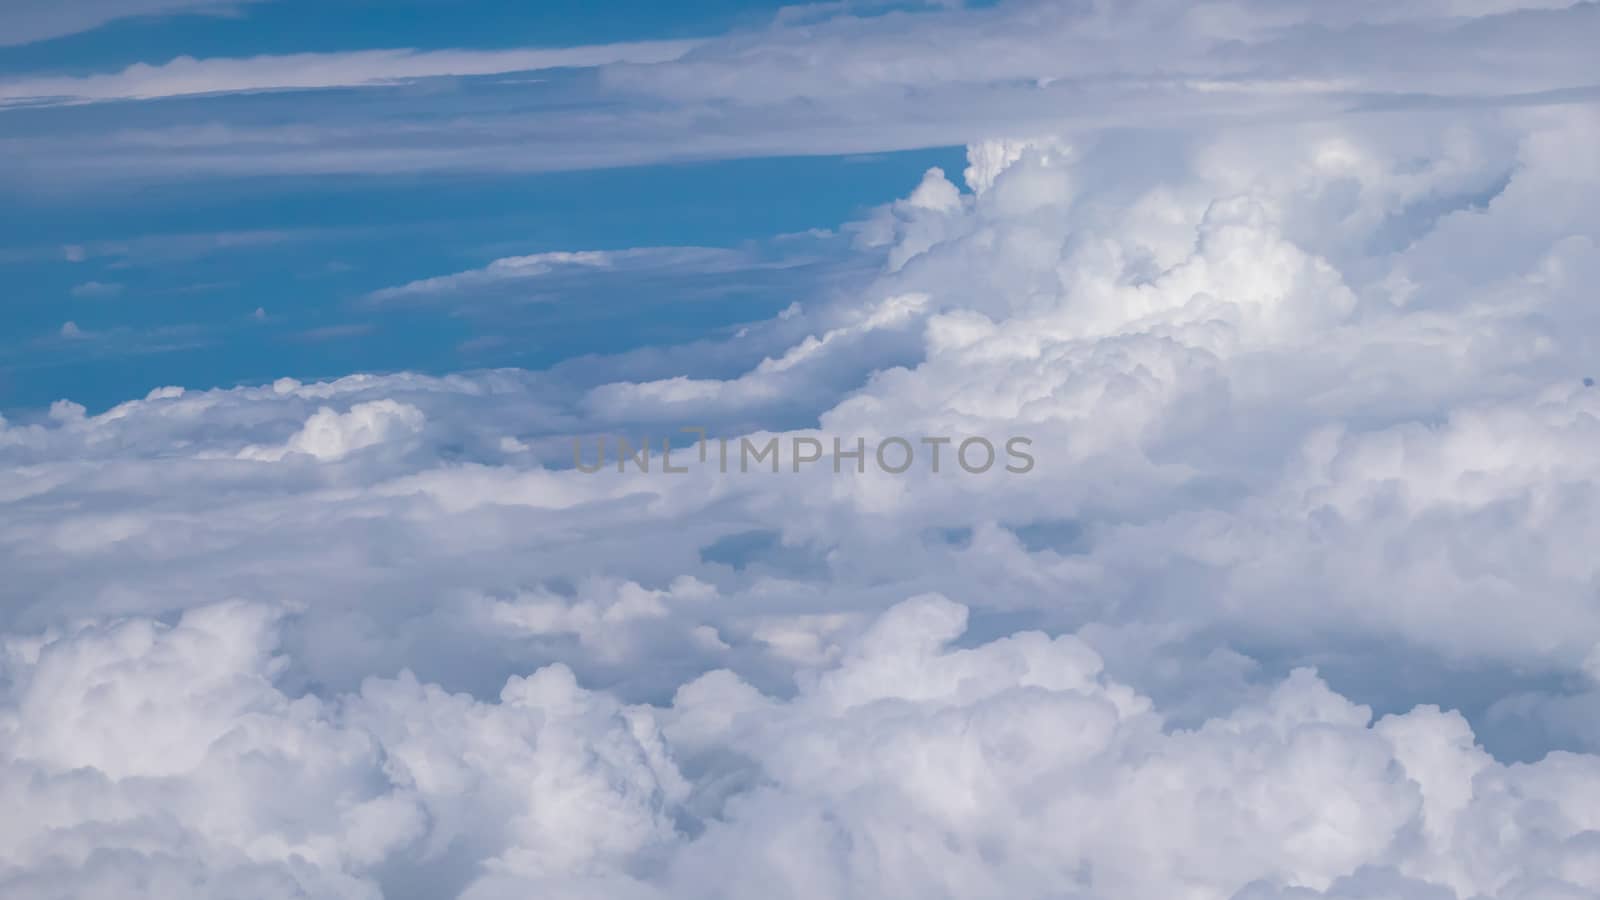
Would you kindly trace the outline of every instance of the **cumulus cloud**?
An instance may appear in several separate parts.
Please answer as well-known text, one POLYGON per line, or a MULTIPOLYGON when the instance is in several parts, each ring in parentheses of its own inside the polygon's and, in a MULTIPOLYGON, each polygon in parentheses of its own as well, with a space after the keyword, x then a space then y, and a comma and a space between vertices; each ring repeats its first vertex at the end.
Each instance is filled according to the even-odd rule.
MULTIPOLYGON (((1397 644, 1430 656, 1420 666, 1505 666, 1528 673, 1511 691, 1577 672, 1600 637, 1587 603, 1590 466, 1583 451, 1596 413, 1588 378, 1594 325, 1583 293, 1594 250, 1588 169, 1561 152, 1594 129, 1586 111, 1515 112, 1448 131, 1313 124, 1184 142, 1162 166, 1129 168, 1118 138, 1011 140, 973 146, 963 188, 936 171, 854 231, 882 272, 864 288, 768 324, 769 350, 731 377, 673 375, 578 386, 559 373, 371 377, 147 398, 98 415, 6 428, 13 506, 3 537, 16 579, 41 591, 24 605, 160 610, 173 601, 147 576, 118 578, 147 553, 183 565, 186 595, 324 596, 336 582, 349 604, 307 613, 339 633, 378 632, 354 654, 312 654, 323 680, 431 654, 435 677, 480 686, 490 660, 552 658, 648 692, 649 675, 628 671, 616 648, 649 647, 650 662, 679 672, 730 659, 769 679, 801 660, 825 658, 831 631, 909 594, 933 588, 1089 632, 1121 676, 1169 702, 1207 704, 1158 656, 1201 653, 1237 693, 1255 676, 1241 657, 1318 663, 1337 680, 1397 644), (880 440, 891 435, 1030 436, 1040 465, 1029 477, 833 476, 831 461, 763 481, 708 472, 586 475, 571 470, 573 438, 677 439, 686 424, 734 437, 880 440), (716 600, 625 602, 583 597, 579 584, 627 585, 650 598, 683 576, 714 587, 716 600), (153 508, 130 499, 158 484, 184 485, 153 508), (241 462, 300 458, 334 465, 239 468, 241 462), (473 610, 460 616, 431 609, 442 594, 473 610), (608 653, 606 616, 627 619, 608 653), (730 566, 717 546, 753 548, 730 566), (387 614, 359 598, 396 597, 387 614)), ((1398 682, 1368 700, 1411 703, 1438 699, 1398 682)), ((503 267, 536 282, 570 259, 503 267)))
POLYGON ((385 877, 402 883, 412 864, 436 884, 458 888, 484 869, 551 878, 578 877, 672 834, 663 810, 683 789, 647 716, 582 690, 560 666, 508 681, 498 704, 484 704, 419 683, 409 675, 364 683, 359 694, 323 700, 285 695, 273 682, 287 661, 274 653, 276 609, 234 603, 193 609, 170 627, 143 619, 92 624, 8 643, 9 694, 0 727, 5 747, 4 789, 9 804, 40 804, 45 817, 10 821, 0 875, 8 896, 127 896, 142 883, 149 897, 217 895, 379 897, 385 877))
POLYGON ((746 896, 758 887, 786 896, 1382 897, 1567 896, 1600 890, 1590 858, 1597 829, 1592 794, 1600 758, 1560 754, 1533 766, 1503 767, 1481 749, 1461 716, 1427 707, 1378 719, 1301 669, 1252 702, 1192 729, 1170 729, 1149 699, 1107 677, 1097 654, 1078 638, 1024 632, 958 650, 968 610, 934 594, 896 605, 850 641, 839 661, 801 672, 798 693, 775 697, 722 670, 685 682, 665 705, 628 705, 583 687, 559 664, 509 678, 491 701, 447 692, 410 674, 370 679, 339 697, 292 696, 281 684, 293 663, 277 645, 284 610, 237 602, 193 608, 171 626, 141 618, 93 622, 6 640, 7 691, 0 705, 0 786, 10 807, 34 813, 8 819, 0 877, 8 896, 128 896, 128 885, 146 885, 143 896, 292 895, 315 897, 746 896))
MULTIPOLYGON (((95 415, 73 402, 0 421, 0 564, 6 572, 0 707, 0 802, 0 893, 9 896, 151 896, 468 897, 1040 897, 1253 900, 1523 900, 1600 896, 1596 679, 1600 408, 1592 286, 1600 270, 1594 111, 1577 103, 1473 107, 1148 133, 1020 128, 971 145, 964 173, 931 170, 845 231, 868 278, 710 344, 726 371, 690 370, 687 351, 588 361, 555 370, 372 375, 214 390, 163 389, 95 415), (1034 442, 1030 473, 835 468, 832 441, 1019 436, 1034 442), (722 473, 681 426, 720 440, 813 440, 827 452, 798 468, 722 473), (652 448, 651 464, 575 468, 573 448, 620 437, 652 448)), ((1512 10, 1493 3, 1334 8, 1311 4, 1048 8, 1026 3, 948 12, 968 24, 1033 14, 1035 28, 1142 29, 1211 63, 1214 99, 1246 115, 1310 34, 1338 34, 1370 49, 1413 36, 1423 84, 1443 34, 1500 47, 1593 10, 1512 10)), ((716 268, 724 256, 523 256, 389 290, 419 300, 529 290, 570 270, 716 268)), ((812 79, 808 58, 766 54, 762 34, 743 36, 754 64, 798 69, 791 91, 809 94, 1020 76, 1026 59, 846 68, 842 87, 812 79)), ((722 45, 690 54, 701 82, 660 69, 659 95, 721 103, 777 87, 719 81, 722 45)), ((907 20, 889 11, 865 25, 788 20, 840 60, 907 20)), ((1550 69, 1508 75, 1507 91, 1570 78, 1557 55, 1550 69)), ((997 27, 990 51, 1019 40, 997 27)))
POLYGON ((383 443, 399 435, 415 434, 425 423, 425 415, 414 406, 389 400, 379 400, 355 404, 347 412, 339 413, 329 407, 322 407, 305 421, 304 426, 280 446, 249 446, 238 452, 239 459, 278 461, 291 454, 302 454, 320 461, 337 460, 355 451, 383 443))

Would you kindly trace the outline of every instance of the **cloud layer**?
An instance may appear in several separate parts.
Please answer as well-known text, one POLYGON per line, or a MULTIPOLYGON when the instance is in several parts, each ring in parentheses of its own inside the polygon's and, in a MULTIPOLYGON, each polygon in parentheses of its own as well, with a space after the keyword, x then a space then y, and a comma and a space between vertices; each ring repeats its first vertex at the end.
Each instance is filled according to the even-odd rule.
MULTIPOLYGON (((800 296, 777 317, 693 345, 527 371, 371 375, 200 391, 167 387, 94 416, 72 401, 0 425, 0 808, 0 896, 317 898, 1066 897, 1088 900, 1541 900, 1600 897, 1600 559, 1600 381, 1593 285, 1600 274, 1600 115, 1588 102, 1510 97, 1580 87, 1589 72, 1572 62, 1595 6, 1222 4, 1214 6, 1009 4, 916 17, 809 18, 703 46, 670 64, 605 69, 595 81, 672 109, 886 114, 883 134, 965 98, 979 110, 928 131, 970 130, 1012 91, 1073 91, 1118 123, 1204 97, 1193 120, 1153 129, 1004 128, 970 146, 964 173, 930 170, 899 199, 840 229, 860 281, 800 296), (1032 470, 967 472, 952 455, 965 438, 1031 440, 1032 470), (895 474, 834 455, 899 438, 945 459, 895 474), (720 472, 722 440, 780 448, 775 467, 720 472), (1404 76, 1383 99, 1341 54, 1381 55, 1404 76), (618 440, 652 447, 648 472, 618 459, 618 440), (574 467, 574 448, 610 448, 600 472, 574 467), (1135 33, 1146 51, 1114 65, 1135 33), (1360 99, 1364 115, 1320 114, 1360 99)), ((366 298, 371 305, 523 303, 580 269, 724 278, 764 263, 750 250, 658 249, 526 255, 419 279, 366 298)), ((851 144, 848 127, 816 146, 851 144)))
POLYGON ((192 608, 171 626, 140 618, 80 626, 7 644, 8 691, 0 708, 0 786, 33 814, 0 832, 7 896, 565 897, 788 896, 1440 897, 1590 897, 1600 884, 1593 862, 1598 757, 1556 754, 1535 765, 1505 767, 1483 752, 1462 717, 1429 706, 1382 718, 1334 693, 1309 670, 1296 671, 1253 702, 1193 729, 1171 729, 1147 698, 1105 676, 1098 656, 1079 639, 1027 632, 956 650, 968 610, 931 594, 896 605, 845 647, 837 662, 802 670, 798 693, 774 698, 723 669, 684 684, 666 707, 628 705, 580 686, 561 664, 510 678, 493 701, 448 693, 409 674, 367 679, 351 694, 290 697, 276 683, 287 662, 275 653, 280 610, 239 602, 192 608))
POLYGON ((1032 135, 1116 128, 1167 129, 1408 114, 1450 117, 1472 109, 1591 104, 1599 88, 1588 60, 1600 23, 1593 3, 1527 2, 1364 4, 1217 2, 1060 3, 1056 0, 1014 0, 980 7, 891 12, 842 6, 820 16, 781 17, 769 26, 702 41, 487 52, 467 49, 391 50, 244 59, 153 59, 119 72, 69 77, 22 77, 0 82, 0 103, 24 104, 170 98, 200 91, 312 90, 292 97, 224 97, 179 107, 159 101, 86 107, 64 116, 17 108, 3 110, 11 136, 1 148, 18 159, 12 177, 49 180, 440 171, 526 172, 775 155, 861 153, 969 143, 998 135, 1032 135), (318 89, 410 84, 433 79, 440 90, 407 92, 318 89), (508 81, 501 72, 579 66, 581 71, 508 81), (99 127, 99 141, 77 140, 85 127, 99 127))

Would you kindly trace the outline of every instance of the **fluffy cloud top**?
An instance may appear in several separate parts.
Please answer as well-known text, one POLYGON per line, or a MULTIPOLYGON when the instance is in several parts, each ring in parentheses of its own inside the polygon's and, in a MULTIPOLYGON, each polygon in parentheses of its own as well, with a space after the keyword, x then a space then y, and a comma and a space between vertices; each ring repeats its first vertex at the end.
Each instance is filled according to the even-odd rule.
POLYGON ((770 697, 725 669, 694 678, 664 706, 628 705, 581 687, 561 664, 510 678, 492 701, 448 693, 409 674, 364 680, 357 692, 323 697, 285 693, 275 631, 282 612, 240 602, 193 608, 172 626, 141 618, 87 624, 6 644, 7 691, 0 707, 0 787, 31 812, 0 829, 7 897, 273 897, 747 896, 757 890, 782 896, 1449 897, 1592 896, 1600 885, 1592 854, 1600 829, 1594 801, 1600 758, 1557 754, 1533 766, 1502 766, 1481 750, 1461 716, 1426 707, 1378 720, 1302 669, 1236 711, 1192 729, 1172 729, 1146 697, 1104 675, 1100 658, 1079 639, 1027 632, 956 650, 968 610, 931 594, 894 606, 847 646, 838 663, 800 672, 798 693, 770 697))
MULTIPOLYGON (((0 634, 0 896, 321 898, 1066 897, 1099 900, 1540 900, 1600 897, 1600 614, 1596 277, 1600 275, 1600 180, 1591 160, 1600 118, 1585 104, 1554 102, 1282 121, 1252 115, 1323 64, 1313 37, 1339 34, 1326 53, 1414 48, 1417 88, 1488 89, 1439 60, 1447 41, 1514 50, 1501 87, 1536 92, 1575 77, 1559 43, 1544 68, 1530 38, 1595 8, 1276 4, 1071 6, 1019 3, 940 14, 977 28, 945 58, 888 54, 878 67, 847 65, 907 20, 892 13, 846 25, 789 19, 816 54, 770 52, 761 33, 696 51, 678 65, 610 73, 671 102, 761 103, 1007 78, 1083 78, 1072 53, 1008 57, 1019 31, 1153 35, 1150 59, 1201 60, 1208 91, 1254 126, 1149 132, 1030 129, 971 146, 963 175, 936 170, 846 230, 871 279, 699 348, 738 363, 732 372, 691 371, 674 352, 589 362, 549 371, 366 376, 206 391, 165 388, 95 416, 65 400, 45 415, 0 420, 0 634), (1033 441, 1030 473, 834 468, 832 441, 1019 436, 1033 441), (720 473, 680 428, 705 427, 709 441, 813 441, 827 452, 798 470, 720 473), (675 443, 684 471, 574 468, 572 448, 675 443), (742 65, 794 72, 792 83, 724 78, 742 65)), ((516 258, 395 289, 408 297, 498 288, 614 265, 731 265, 722 254, 646 253, 516 258)))

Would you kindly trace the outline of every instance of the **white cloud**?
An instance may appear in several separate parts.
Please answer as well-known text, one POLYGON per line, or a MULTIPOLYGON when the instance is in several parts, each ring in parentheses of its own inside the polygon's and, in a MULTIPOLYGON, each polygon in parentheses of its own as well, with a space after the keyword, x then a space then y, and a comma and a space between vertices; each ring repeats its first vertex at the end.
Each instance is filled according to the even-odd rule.
POLYGON ((863 346, 888 334, 891 339, 908 331, 916 323, 927 304, 928 296, 914 293, 889 297, 865 309, 850 312, 846 320, 785 350, 782 354, 765 358, 749 372, 729 380, 691 378, 682 376, 640 383, 617 382, 597 387, 585 397, 584 406, 600 419, 615 421, 651 421, 676 417, 677 421, 702 423, 715 416, 746 413, 816 394, 843 373, 853 372, 857 365, 842 361, 863 353, 863 346))
POLYGON ((839 660, 806 671, 797 694, 780 699, 719 670, 682 684, 668 705, 628 705, 583 687, 559 664, 507 679, 494 701, 448 693, 405 672, 332 698, 294 697, 280 686, 297 662, 280 651, 281 610, 237 602, 195 608, 171 626, 138 617, 7 640, 7 691, 0 701, 0 794, 15 813, 0 831, 6 896, 129 896, 117 883, 191 896, 285 891, 312 897, 407 896, 416 885, 445 896, 746 896, 759 885, 776 895, 1169 897, 1396 896, 1363 892, 1361 885, 1403 885, 1406 897, 1587 896, 1600 889, 1587 849, 1600 829, 1592 801, 1600 757, 1562 754, 1530 766, 1503 767, 1481 749, 1461 716, 1427 707, 1378 719, 1301 669, 1258 698, 1194 729, 1171 729, 1148 699, 1103 674, 1100 658, 1079 639, 1026 632, 956 650, 968 611, 935 595, 899 603, 849 643, 839 660))
POLYGON ((338 460, 355 451, 387 442, 401 435, 411 435, 420 430, 425 422, 425 415, 414 406, 389 400, 379 400, 355 404, 346 412, 340 413, 329 407, 322 407, 305 421, 304 426, 280 446, 249 446, 238 452, 238 458, 276 462, 292 454, 302 454, 320 461, 338 460))
MULTIPOLYGON (((461 897, 1047 897, 1234 900, 1512 900, 1600 896, 1596 695, 1600 405, 1592 286, 1600 270, 1594 110, 1560 105, 1291 121, 1236 130, 1087 134, 975 143, 962 188, 937 170, 848 230, 873 277, 711 346, 731 372, 690 371, 684 354, 594 360, 552 371, 368 376, 208 391, 165 389, 94 416, 74 403, 0 425, 0 565, 6 573, 0 708, 0 806, 0 895, 108 897, 137 882, 164 896, 461 897), (757 473, 573 471, 572 439, 678 437, 675 464, 697 460, 682 425, 736 438, 1031 437, 1038 467, 1028 474, 834 474, 832 463, 757 473)), ((1415 35, 1424 76, 1439 33, 1490 42, 1478 6, 1382 10, 1238 4, 1083 11, 1073 28, 1230 47, 1263 66, 1302 35, 1370 18, 1386 40, 1415 35)), ((393 289, 393 297, 449 297, 634 266, 647 273, 719 266, 722 255, 526 256, 393 289)), ((993 60, 845 69, 871 85, 965 84, 1020 64, 998 53, 1020 40, 1002 27, 978 34, 993 60)), ((718 83, 725 47, 699 55, 705 86, 662 78, 660 94, 778 90, 718 83)), ((767 54, 750 35, 751 59, 805 75, 783 90, 826 94, 806 58, 767 54)), ((854 24, 805 32, 830 58, 853 59, 854 24)), ((1584 8, 1488 23, 1535 32, 1584 8)), ((953 12, 970 24, 1040 6, 953 12)))
POLYGON ((12 810, 31 809, 29 819, 8 818, 0 876, 8 896, 129 896, 123 888, 145 882, 152 898, 167 881, 193 883, 193 896, 263 892, 318 897, 376 897, 386 867, 413 855, 433 877, 465 884, 479 867, 553 878, 576 877, 672 835, 662 810, 684 790, 647 716, 582 690, 559 666, 507 681, 498 704, 484 704, 419 683, 410 676, 365 682, 358 694, 326 701, 286 696, 273 683, 286 660, 274 654, 273 609, 234 603, 193 609, 171 628, 143 619, 91 625, 67 633, 11 642, 7 665, 11 686, 0 720, 0 790, 12 810))
POLYGON ((73 297, 83 299, 116 297, 122 293, 123 285, 116 283, 112 283, 93 281, 89 281, 74 286, 70 292, 73 297))
POLYGON ((590 269, 611 270, 621 266, 639 266, 644 267, 687 263, 696 267, 733 257, 733 253, 712 248, 641 248, 621 251, 554 251, 498 259, 483 268, 419 280, 373 292, 368 297, 375 301, 389 301, 415 297, 439 296, 541 278, 558 272, 590 269))
MULTIPOLYGON (((1584 387, 1594 324, 1583 294, 1594 262, 1589 170, 1557 152, 1588 134, 1590 116, 1565 110, 1512 115, 1457 132, 1313 125, 1187 142, 1162 169, 1129 169, 1119 143, 1018 142, 973 148, 973 194, 934 174, 858 232, 887 265, 873 285, 772 326, 776 348, 727 378, 670 374, 576 387, 562 374, 491 373, 435 380, 398 375, 154 398, 48 427, 11 425, 2 435, 19 504, 0 535, 15 578, 41 592, 35 603, 161 610, 169 601, 143 577, 118 578, 142 553, 160 554, 207 594, 322 595, 324 578, 359 596, 398 591, 418 629, 438 591, 469 598, 558 597, 598 573, 651 595, 685 575, 715 586, 719 602, 669 610, 648 643, 666 659, 707 661, 706 626, 739 657, 781 669, 795 658, 825 658, 809 616, 850 616, 931 587, 1068 622, 1100 621, 1096 639, 1150 654, 1218 629, 1281 657, 1317 662, 1319 635, 1358 658, 1363 641, 1394 641, 1444 658, 1544 673, 1575 673, 1600 638, 1586 600, 1591 469, 1583 453, 1596 395, 1584 387), (585 476, 569 472, 573 436, 665 437, 684 424, 787 437, 1024 433, 1033 438, 1040 469, 1026 479, 742 478, 585 476), (730 571, 700 557, 717 540, 752 531, 780 534, 782 542, 730 571), (342 466, 234 469, 230 459, 290 459, 298 453, 342 466), (161 484, 182 485, 151 512, 134 497, 161 484), (273 522, 282 543, 259 544, 261 523, 273 522), (1071 547, 1029 535, 1078 532, 1071 547), (374 520, 387 522, 383 538, 357 538, 374 520), (76 468, 92 462, 109 467, 91 480, 76 468)), ((525 634, 529 642, 580 666, 564 648, 607 639, 598 599, 525 634)), ((450 656, 447 630, 369 644, 360 659, 325 660, 327 677, 419 652, 413 640, 450 656)), ((537 281, 572 263, 565 257, 533 257, 451 279, 537 281)))
POLYGON ((207 59, 180 57, 158 65, 137 63, 115 74, 0 79, 0 110, 7 106, 27 106, 155 99, 206 94, 230 94, 279 90, 306 90, 397 85, 424 78, 479 76, 570 67, 587 68, 618 62, 652 63, 670 61, 694 47, 694 43, 664 41, 556 48, 529 48, 509 50, 434 50, 394 49, 207 59))
MULTIPOLYGON (((1084 7, 1046 0, 867 16, 863 14, 744 30, 686 47, 672 45, 611 54, 575 48, 577 64, 596 66, 596 79, 564 80, 529 92, 498 84, 464 84, 449 92, 407 95, 399 110, 356 92, 329 92, 284 103, 282 115, 261 116, 265 104, 197 103, 184 110, 123 110, 99 142, 80 142, 70 124, 99 121, 93 108, 25 124, 7 143, 27 173, 78 186, 112 177, 453 171, 553 171, 734 157, 875 152, 967 143, 988 135, 1085 134, 1116 128, 1169 132, 1152 141, 1174 141, 1198 129, 1244 123, 1410 119, 1440 128, 1498 110, 1585 104, 1593 91, 1588 62, 1597 20, 1592 5, 1539 2, 1363 4, 1344 11, 1316 3, 1267 4, 1238 0, 1195 7, 1158 0, 1084 7)), ((467 51, 363 51, 305 59, 187 61, 79 79, 21 78, 2 91, 12 98, 156 96, 171 92, 354 85, 552 62, 467 51)))

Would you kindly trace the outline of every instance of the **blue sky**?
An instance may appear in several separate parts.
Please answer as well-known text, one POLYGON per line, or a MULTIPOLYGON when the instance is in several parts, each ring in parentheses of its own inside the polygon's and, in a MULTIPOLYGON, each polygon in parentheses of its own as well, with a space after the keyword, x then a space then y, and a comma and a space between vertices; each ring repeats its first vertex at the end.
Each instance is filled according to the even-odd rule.
POLYGON ((487 264, 497 258, 544 252, 680 245, 729 248, 764 245, 781 236, 832 227, 901 192, 931 165, 960 163, 958 151, 927 150, 858 157, 778 158, 511 176, 461 175, 349 178, 210 179, 200 184, 169 180, 131 190, 21 197, 0 232, 0 271, 7 286, 0 408, 41 407, 63 397, 99 409, 165 384, 200 387, 400 369, 436 372, 491 366, 545 367, 573 355, 619 352, 655 342, 687 342, 737 323, 764 319, 820 290, 820 267, 838 246, 811 248, 808 269, 755 280, 729 296, 696 297, 649 275, 605 284, 568 283, 560 295, 488 309, 436 304, 397 310, 362 302, 370 291, 487 264), (69 320, 83 332, 64 339, 60 330, 69 320), (505 339, 491 346, 473 343, 488 334, 505 339))
MULTIPOLYGON (((787 234, 834 228, 907 190, 932 165, 960 167, 959 148, 755 158, 540 172, 429 171, 324 174, 142 173, 123 179, 9 181, 0 187, 9 214, 0 223, 0 408, 16 413, 67 398, 98 410, 165 384, 206 387, 363 371, 449 371, 487 366, 546 367, 564 358, 713 336, 732 324, 763 319, 823 288, 823 262, 839 248, 813 248, 800 271, 774 273, 699 300, 650 277, 592 285, 570 282, 558 296, 491 309, 435 304, 395 310, 361 301, 369 292, 524 254, 659 246, 758 247, 787 234)), ((383 49, 540 47, 697 37, 766 25, 777 7, 749 2, 629 3, 486 3, 465 17, 455 4, 422 1, 403 4, 278 2, 245 5, 224 14, 125 19, 53 39, 0 49, 0 73, 89 75, 186 56, 209 58, 383 49)), ((384 103, 406 115, 406 91, 340 89, 125 102, 4 111, 20 132, 71 133, 83 141, 102 131, 236 116, 283 123, 325 101, 384 103)), ((452 104, 423 96, 429 115, 449 115, 452 104)), ((551 95, 571 91, 558 73, 551 95)))
POLYGON ((1086 149, 1110 134, 1135 152, 1100 177, 1112 193, 1138 158, 1157 166, 1209 129, 1351 113, 1425 121, 1585 99, 1597 88, 1565 74, 1588 57, 1589 4, 1562 11, 1554 0, 1428 26, 1418 12, 1386 13, 1379 28, 1355 28, 1338 12, 1276 14, 1252 6, 1228 24, 1137 9, 1114 23, 1095 4, 853 0, 784 6, 768 3, 302 2, 298 0, 19 0, 0 12, 0 228, 0 410, 36 409, 65 396, 97 409, 159 384, 232 385, 285 371, 310 376, 359 369, 440 371, 484 365, 546 365, 566 355, 677 339, 765 316, 818 287, 766 278, 752 294, 673 313, 671 335, 655 326, 623 329, 561 314, 584 290, 490 325, 459 306, 397 312, 360 306, 364 294, 529 253, 662 246, 752 247, 806 229, 838 229, 911 187, 935 164, 959 183, 965 144, 997 135, 1079 134, 1086 149), (1246 35, 1223 51, 1211 46, 1212 30, 1237 27, 1246 35), (1471 58, 1500 58, 1504 75, 1488 72, 1471 58))
POLYGON ((562 46, 674 37, 701 37, 764 24, 785 3, 757 0, 688 0, 679 4, 623 0, 602 5, 578 0, 542 0, 537 4, 510 0, 472 0, 470 15, 450 0, 349 0, 332 4, 313 0, 276 0, 270 3, 242 4, 221 14, 117 19, 90 30, 5 49, 4 70, 94 71, 177 56, 235 56, 391 48, 562 46))

